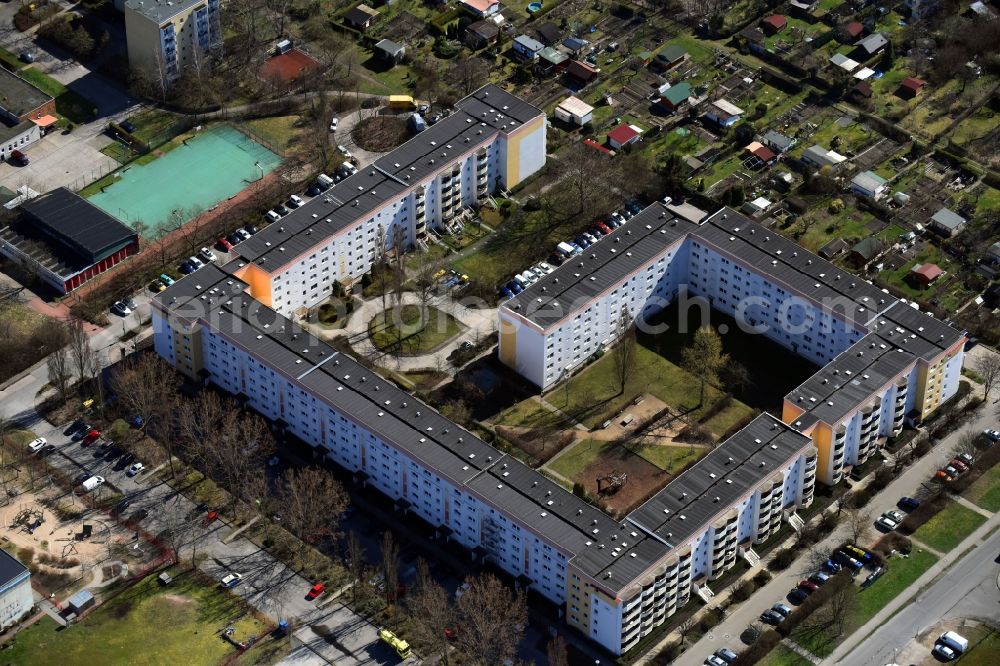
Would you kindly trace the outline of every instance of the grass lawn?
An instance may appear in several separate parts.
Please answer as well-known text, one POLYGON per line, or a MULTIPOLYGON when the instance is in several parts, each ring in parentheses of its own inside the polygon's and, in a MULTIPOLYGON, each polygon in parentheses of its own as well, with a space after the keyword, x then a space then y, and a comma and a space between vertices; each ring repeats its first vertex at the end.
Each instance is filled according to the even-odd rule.
POLYGON ((392 308, 377 315, 369 323, 369 333, 375 346, 381 350, 390 349, 399 344, 401 354, 420 354, 428 352, 440 346, 460 333, 463 327, 454 317, 436 308, 428 306, 422 316, 420 305, 403 305, 397 312, 392 308))
POLYGON ((1000 654, 1000 633, 993 631, 984 639, 978 643, 975 643, 971 649, 961 657, 961 662, 963 666, 991 666, 996 663, 997 655, 1000 654))
POLYGON ((699 459, 706 453, 708 449, 685 447, 648 445, 628 446, 632 451, 669 473, 676 474, 688 464, 699 459))
POLYGON ((981 507, 993 512, 1000 511, 1000 465, 996 465, 986 472, 969 487, 964 494, 966 498, 981 507))
POLYGON ((984 516, 952 500, 949 505, 917 530, 913 535, 915 539, 939 551, 946 552, 955 547, 972 532, 987 520, 984 516))
POLYGON ((860 626, 869 620, 891 600, 899 595, 923 574, 938 560, 937 556, 915 545, 909 558, 895 557, 890 560, 889 565, 882 577, 871 586, 858 592, 858 602, 852 620, 853 626, 860 626))
POLYGON ((16 72, 25 67, 25 63, 20 60, 17 55, 5 49, 0 48, 0 61, 2 61, 5 68, 10 70, 16 72))
POLYGON ((605 441, 590 439, 585 439, 575 444, 547 466, 559 474, 571 480, 578 479, 585 468, 596 459, 601 450, 611 444, 605 441))
POLYGON ((70 629, 62 631, 53 620, 47 617, 17 634, 4 654, 3 663, 13 666, 63 666, 99 664, 164 664, 168 663, 219 664, 235 653, 235 649, 219 637, 219 632, 232 623, 236 627, 235 638, 242 640, 261 633, 268 627, 250 616, 243 615, 243 607, 236 596, 221 590, 210 581, 189 573, 176 574, 170 587, 161 587, 152 575, 98 609, 70 629))
POLYGON ((977 215, 987 212, 1000 209, 1000 191, 981 183, 977 189, 978 197, 976 203, 976 211, 977 215))
POLYGON ((494 420, 498 424, 538 428, 552 428, 565 427, 569 425, 558 415, 554 413, 533 399, 527 399, 513 405, 499 414, 494 420))
POLYGON ((169 131, 177 121, 177 117, 165 111, 154 109, 136 114, 129 119, 136 128, 132 135, 148 144, 155 145, 170 139, 169 131))
POLYGON ((246 121, 246 125, 255 133, 280 149, 286 150, 301 131, 296 125, 300 120, 300 116, 296 115, 282 116, 259 118, 246 121))
POLYGON ((812 666, 812 662, 798 654, 784 645, 779 644, 764 658, 756 663, 760 666, 812 666))
MULTIPOLYGON (((624 391, 620 391, 615 375, 614 360, 611 354, 607 354, 570 379, 568 390, 562 386, 545 395, 548 402, 592 428, 619 411, 640 393, 649 392, 675 409, 688 412, 695 418, 721 397, 720 392, 710 386, 706 388, 705 405, 698 407, 698 383, 696 379, 676 365, 643 345, 636 345, 634 368, 628 378, 624 391)), ((735 399, 730 406, 703 424, 713 432, 720 435, 753 413, 751 408, 735 399)))
POLYGON ((96 116, 96 107, 94 103, 78 94, 34 67, 30 67, 19 71, 20 76, 47 94, 55 98, 57 113, 70 121, 78 124, 88 122, 96 116))

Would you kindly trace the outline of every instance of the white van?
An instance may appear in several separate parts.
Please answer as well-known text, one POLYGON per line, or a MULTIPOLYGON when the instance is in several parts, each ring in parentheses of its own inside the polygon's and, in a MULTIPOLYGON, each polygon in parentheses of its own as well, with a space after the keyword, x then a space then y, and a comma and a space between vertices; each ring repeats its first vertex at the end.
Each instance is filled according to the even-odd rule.
POLYGON ((951 648, 960 654, 964 653, 968 648, 969 644, 969 640, 953 631, 949 631, 940 635, 938 640, 951 648))
POLYGON ((569 257, 573 255, 575 250, 572 246, 565 242, 559 242, 556 247, 557 251, 566 256, 569 257))
POLYGON ((281 219, 281 216, 276 212, 272 210, 268 210, 265 214, 265 218, 270 222, 276 222, 281 219))
POLYGON ((103 477, 95 475, 88 478, 82 483, 82 487, 84 491, 89 492, 93 490, 104 483, 106 481, 103 477))
POLYGON ((317 178, 317 180, 325 189, 333 185, 335 181, 329 176, 323 173, 320 173, 317 178))

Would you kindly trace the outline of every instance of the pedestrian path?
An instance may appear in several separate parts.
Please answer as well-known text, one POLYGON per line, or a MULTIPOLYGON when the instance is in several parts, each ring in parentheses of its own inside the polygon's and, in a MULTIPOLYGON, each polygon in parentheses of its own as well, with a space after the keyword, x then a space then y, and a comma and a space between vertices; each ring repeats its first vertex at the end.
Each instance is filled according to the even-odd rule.
POLYGON ((818 657, 795 642, 787 638, 783 638, 780 643, 817 666, 822 660, 818 657))

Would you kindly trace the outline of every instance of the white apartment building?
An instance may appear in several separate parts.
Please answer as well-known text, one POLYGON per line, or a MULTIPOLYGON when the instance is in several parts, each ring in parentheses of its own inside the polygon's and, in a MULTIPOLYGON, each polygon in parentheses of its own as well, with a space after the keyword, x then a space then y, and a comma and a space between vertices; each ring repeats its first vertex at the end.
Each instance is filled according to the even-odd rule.
POLYGON ((821 482, 837 483, 846 465, 862 464, 887 437, 898 434, 907 415, 915 422, 923 419, 957 391, 964 354, 965 335, 857 276, 837 267, 729 208, 696 222, 680 217, 673 208, 656 202, 596 244, 499 307, 500 360, 544 390, 567 378, 616 341, 622 311, 637 316, 656 312, 680 296, 693 295, 824 369, 784 399, 783 419, 812 437, 819 454, 821 482))
POLYGON ((186 68, 196 66, 200 59, 206 59, 222 45, 221 12, 221 0, 125 0, 123 7, 130 69, 141 72, 152 81, 161 81, 168 87, 178 79, 186 68))
POLYGON ((218 386, 313 447, 320 454, 392 499, 399 510, 428 522, 442 538, 464 546, 475 557, 490 560, 524 586, 565 608, 566 623, 617 654, 628 649, 689 599, 693 585, 708 583, 734 564, 738 554, 769 537, 787 512, 812 501, 816 452, 808 438, 766 414, 720 446, 623 521, 614 520, 549 479, 489 445, 415 398, 317 339, 285 317, 251 297, 249 284, 235 276, 238 260, 224 267, 210 265, 180 280, 151 301, 155 351, 187 377, 218 386))
POLYGON ((30 573, 26 566, 5 550, 0 549, 0 631, 5 631, 26 616, 34 606, 34 600, 30 580, 30 573))
POLYGON ((235 248, 243 263, 235 274, 249 283, 253 297, 287 316, 314 306, 330 296, 337 281, 348 286, 371 268, 374 259, 400 236, 405 248, 425 243, 428 228, 443 229, 466 209, 477 205, 496 190, 511 188, 540 169, 545 163, 546 125, 544 112, 491 84, 457 102, 455 112, 267 228, 235 248))

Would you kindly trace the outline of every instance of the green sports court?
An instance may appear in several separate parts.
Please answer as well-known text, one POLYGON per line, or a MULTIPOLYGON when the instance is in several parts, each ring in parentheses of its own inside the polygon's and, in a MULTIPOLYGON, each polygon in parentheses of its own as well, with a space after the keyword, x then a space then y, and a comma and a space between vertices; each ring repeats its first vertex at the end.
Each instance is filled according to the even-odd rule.
POLYGON ((144 164, 134 162, 115 173, 114 182, 88 198, 90 202, 127 224, 145 223, 148 235, 155 237, 238 193, 275 169, 282 161, 278 155, 230 125, 219 124, 198 132, 159 157, 144 164))

